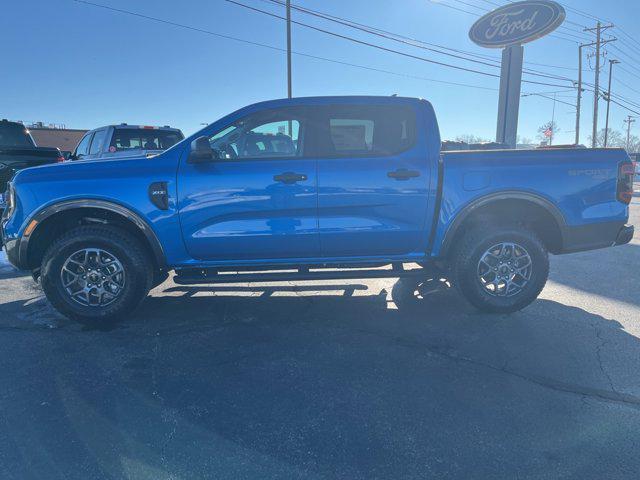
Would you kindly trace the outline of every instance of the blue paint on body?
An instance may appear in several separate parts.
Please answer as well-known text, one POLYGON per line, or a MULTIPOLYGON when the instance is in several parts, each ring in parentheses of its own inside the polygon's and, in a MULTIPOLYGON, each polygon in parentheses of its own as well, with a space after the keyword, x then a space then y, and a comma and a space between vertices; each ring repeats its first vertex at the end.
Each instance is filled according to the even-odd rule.
POLYGON ((493 194, 515 192, 537 196, 558 210, 566 227, 628 220, 628 206, 615 200, 618 164, 629 159, 621 149, 589 150, 585 149, 557 150, 461 152, 440 153, 440 137, 435 114, 430 103, 418 99, 383 97, 316 97, 264 102, 241 109, 207 127, 154 158, 73 162, 21 170, 13 180, 17 203, 14 213, 3 223, 4 242, 19 241, 31 219, 44 209, 63 201, 78 199, 104 200, 126 207, 146 221, 160 242, 169 268, 198 266, 345 263, 354 264, 375 261, 427 261, 440 255, 445 236, 457 217, 476 201, 493 194), (417 140, 411 148, 393 156, 340 158, 278 158, 193 164, 186 162, 194 139, 214 133, 250 113, 287 106, 366 105, 406 105, 416 110, 417 140), (169 210, 160 210, 148 197, 148 186, 154 182, 167 182, 169 210), (289 185, 274 181, 274 176, 286 172, 304 173, 307 180, 289 185), (387 173, 404 169, 420 173, 404 182, 389 177, 387 173))

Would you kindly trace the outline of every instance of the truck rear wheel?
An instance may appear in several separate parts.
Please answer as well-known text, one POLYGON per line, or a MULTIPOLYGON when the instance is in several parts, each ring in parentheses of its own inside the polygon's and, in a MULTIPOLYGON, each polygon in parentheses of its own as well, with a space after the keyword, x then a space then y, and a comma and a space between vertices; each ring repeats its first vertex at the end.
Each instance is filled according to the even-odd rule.
POLYGON ((521 310, 533 302, 539 295, 547 282, 549 271, 548 251, 533 232, 516 227, 506 227, 492 228, 475 228, 467 233, 453 253, 451 266, 454 283, 468 301, 481 311, 496 313, 510 313, 521 310))
POLYGON ((148 255, 138 240, 124 230, 115 227, 101 226, 81 226, 73 229, 56 240, 49 248, 43 258, 41 270, 41 281, 44 292, 51 304, 62 314, 76 321, 95 326, 104 325, 119 319, 133 311, 147 295, 153 282, 153 271, 148 255))

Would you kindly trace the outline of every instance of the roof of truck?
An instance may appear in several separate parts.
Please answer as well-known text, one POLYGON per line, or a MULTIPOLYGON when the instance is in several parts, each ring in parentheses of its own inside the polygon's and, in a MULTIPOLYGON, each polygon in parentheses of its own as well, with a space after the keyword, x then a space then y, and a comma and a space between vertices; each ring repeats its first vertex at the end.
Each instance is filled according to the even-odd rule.
POLYGON ((96 130, 102 128, 107 128, 109 127, 127 129, 139 129, 160 130, 164 130, 181 131, 177 128, 168 126, 169 125, 161 126, 137 125, 132 125, 125 123, 121 123, 119 124, 115 124, 98 127, 92 130, 96 130))
POLYGON ((354 96, 317 96, 299 97, 275 99, 256 103, 253 105, 272 104, 284 105, 289 104, 295 105, 298 104, 341 104, 360 103, 364 104, 369 103, 414 103, 426 101, 424 99, 413 97, 403 97, 394 95, 390 96, 352 95, 354 96))

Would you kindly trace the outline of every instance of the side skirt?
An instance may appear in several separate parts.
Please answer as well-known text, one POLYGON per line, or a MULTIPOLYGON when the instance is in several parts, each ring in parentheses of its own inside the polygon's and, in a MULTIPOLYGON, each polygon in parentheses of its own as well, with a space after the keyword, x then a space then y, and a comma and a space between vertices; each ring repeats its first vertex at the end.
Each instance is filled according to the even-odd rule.
POLYGON ((343 266, 327 267, 323 266, 273 267, 258 270, 254 268, 196 269, 182 269, 176 270, 176 276, 172 279, 176 283, 181 285, 260 282, 356 279, 412 277, 419 278, 430 278, 441 273, 434 265, 430 264, 423 265, 394 263, 383 265, 375 265, 367 267, 359 266, 355 267, 343 266))

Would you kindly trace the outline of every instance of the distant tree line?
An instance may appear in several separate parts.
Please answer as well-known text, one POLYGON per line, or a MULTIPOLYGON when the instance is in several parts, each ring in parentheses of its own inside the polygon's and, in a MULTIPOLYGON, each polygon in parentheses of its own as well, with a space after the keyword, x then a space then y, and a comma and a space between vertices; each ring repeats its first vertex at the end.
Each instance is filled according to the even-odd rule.
MULTIPOLYGON (((636 135, 631 135, 627 144, 626 133, 610 128, 608 132, 607 146, 624 148, 631 153, 640 153, 640 137, 636 135)), ((549 137, 544 133, 552 130, 554 138, 561 130, 555 122, 547 122, 538 129, 537 135, 537 139, 541 144, 549 142, 549 137)), ((471 134, 465 134, 456 136, 455 141, 470 144, 488 143, 493 140, 471 134)), ((605 141, 605 129, 601 129, 598 133, 596 140, 596 147, 604 147, 605 141)), ((531 138, 518 136, 517 143, 520 145, 532 145, 534 142, 531 138)), ((589 136, 587 146, 591 146, 593 137, 589 136)))

